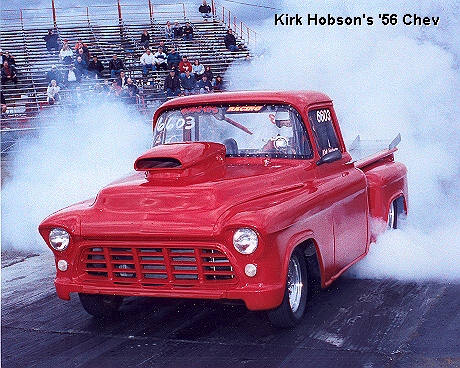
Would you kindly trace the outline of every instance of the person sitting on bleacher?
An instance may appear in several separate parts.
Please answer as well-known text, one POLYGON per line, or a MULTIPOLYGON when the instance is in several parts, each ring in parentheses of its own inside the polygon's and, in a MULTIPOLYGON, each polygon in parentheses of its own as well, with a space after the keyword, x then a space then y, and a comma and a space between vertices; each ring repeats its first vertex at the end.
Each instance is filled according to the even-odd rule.
POLYGON ((158 46, 162 48, 164 53, 165 53, 167 56, 169 52, 169 48, 168 47, 163 40, 160 40, 158 46))
POLYGON ((145 29, 142 34, 141 37, 140 41, 140 45, 145 49, 149 48, 150 44, 150 34, 149 34, 147 29, 145 29))
POLYGON ((58 86, 64 87, 65 85, 63 74, 58 70, 56 65, 52 65, 51 70, 49 70, 46 74, 46 79, 48 83, 51 83, 52 79, 56 81, 58 86))
POLYGON ((197 83, 197 89, 199 90, 200 94, 209 93, 213 91, 213 87, 211 81, 208 80, 206 75, 203 75, 202 79, 197 83))
POLYGON ((52 51, 59 52, 58 35, 53 29, 49 29, 48 34, 42 38, 45 40, 47 51, 50 52, 54 52, 52 51))
POLYGON ((195 93, 196 87, 196 81, 194 77, 190 72, 191 71, 186 71, 183 76, 182 74, 180 80, 181 81, 181 85, 184 91, 184 94, 187 95, 195 93))
POLYGON ((174 38, 174 28, 175 27, 171 26, 170 21, 167 21, 164 29, 165 33, 165 37, 166 39, 170 39, 174 38))
POLYGON ((175 69, 171 69, 167 76, 165 77, 164 86, 164 92, 166 93, 167 97, 171 97, 178 96, 181 92, 180 80, 176 74, 175 69))
POLYGON ((65 39, 63 45, 59 53, 59 57, 62 63, 66 65, 72 64, 73 60, 73 52, 70 48, 70 47, 66 41, 65 39))
POLYGON ((17 85, 18 82, 17 73, 16 69, 14 65, 9 65, 7 60, 5 60, 1 69, 1 84, 3 85, 10 81, 17 85))
POLYGON ((49 105, 53 105, 57 102, 60 101, 60 97, 59 92, 60 92, 60 88, 57 84, 57 82, 56 80, 52 80, 50 84, 47 88, 47 103, 48 101, 49 105))
POLYGON ((233 34, 232 29, 228 29, 227 33, 224 37, 224 39, 225 47, 229 50, 233 52, 236 51, 240 50, 239 49, 236 43, 236 39, 234 35, 233 34))
POLYGON ((3 61, 8 61, 8 64, 11 65, 16 65, 16 62, 14 57, 10 52, 6 51, 4 56, 3 61))
POLYGON ((158 51, 154 54, 154 62, 155 68, 157 71, 162 70, 167 70, 168 68, 167 59, 167 55, 163 52, 163 48, 162 47, 158 47, 158 51))
POLYGON ((125 74, 125 71, 124 70, 120 71, 120 76, 116 79, 116 84, 123 89, 124 88, 126 87, 128 82, 128 78, 125 74))
POLYGON ((200 63, 199 59, 195 59, 195 60, 192 66, 192 72, 194 76, 197 81, 201 79, 205 71, 205 69, 204 65, 200 63))
POLYGON ((208 81, 212 82, 214 78, 213 73, 211 70, 210 66, 209 65, 205 67, 205 71, 203 75, 203 76, 205 75, 206 76, 208 81))
POLYGON ((180 74, 180 78, 184 76, 186 71, 192 72, 192 65, 188 59, 186 55, 183 55, 181 60, 178 66, 180 74))
POLYGON ((207 21, 207 19, 211 17, 210 12, 211 14, 211 7, 207 4, 206 0, 203 0, 203 2, 201 6, 200 4, 199 11, 202 15, 204 20, 207 21))
POLYGON ((82 59, 88 66, 89 62, 89 53, 85 53, 83 48, 79 48, 77 51, 76 56, 81 56, 82 59))
POLYGON ((105 69, 104 68, 103 64, 98 59, 97 55, 93 55, 91 61, 89 61, 88 65, 88 69, 89 75, 93 78, 100 79, 104 78, 103 77, 102 71, 105 69))
POLYGON ((183 39, 186 41, 192 41, 193 39, 193 29, 189 22, 186 22, 186 23, 182 31, 183 35, 183 39))
POLYGON ((74 47, 74 51, 77 53, 80 48, 82 48, 84 53, 88 55, 89 58, 89 50, 86 44, 85 45, 80 37, 77 41, 77 42, 74 47))
POLYGON ((148 48, 147 48, 141 57, 140 60, 143 70, 143 75, 145 78, 148 74, 148 70, 154 71, 155 69, 154 65, 155 61, 154 55, 152 54, 150 49, 148 48))
POLYGON ((125 67, 123 62, 121 59, 120 60, 116 54, 114 54, 112 60, 110 60, 109 64, 109 68, 112 80, 113 79, 117 77, 115 76, 118 76, 123 69, 124 71, 125 67))
POLYGON ((139 91, 139 90, 136 84, 135 85, 133 81, 131 78, 127 78, 127 84, 122 93, 122 96, 124 100, 127 104, 136 104, 137 102, 137 98, 139 91))
POLYGON ((85 61, 83 60, 81 56, 77 56, 77 57, 74 63, 74 71, 76 79, 77 82, 80 83, 83 77, 87 77, 88 76, 87 65, 85 61))
POLYGON ((177 39, 181 38, 183 34, 183 30, 182 28, 177 21, 176 21, 172 27, 173 31, 172 37, 173 39, 177 39))
POLYGON ((168 69, 170 69, 177 68, 179 64, 181 61, 181 57, 179 53, 177 52, 176 51, 174 47, 173 47, 170 52, 167 56, 168 69))

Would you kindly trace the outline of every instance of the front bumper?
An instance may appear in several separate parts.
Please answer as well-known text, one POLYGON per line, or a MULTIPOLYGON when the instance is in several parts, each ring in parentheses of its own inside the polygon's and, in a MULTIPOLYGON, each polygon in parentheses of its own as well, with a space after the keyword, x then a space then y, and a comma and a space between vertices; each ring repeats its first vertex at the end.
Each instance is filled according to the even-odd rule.
MULTIPOLYGON (((72 292, 81 293, 155 297, 243 300, 249 310, 264 310, 274 308, 281 304, 284 294, 285 285, 281 278, 275 280, 265 278, 260 272, 254 279, 244 275, 244 267, 249 259, 237 259, 240 255, 234 255, 219 243, 200 243, 148 242, 110 242, 84 241, 77 246, 78 251, 67 259, 70 267, 65 271, 57 271, 55 282, 57 292, 60 299, 69 300, 72 292)), ((259 264, 259 268, 270 269, 259 264)))

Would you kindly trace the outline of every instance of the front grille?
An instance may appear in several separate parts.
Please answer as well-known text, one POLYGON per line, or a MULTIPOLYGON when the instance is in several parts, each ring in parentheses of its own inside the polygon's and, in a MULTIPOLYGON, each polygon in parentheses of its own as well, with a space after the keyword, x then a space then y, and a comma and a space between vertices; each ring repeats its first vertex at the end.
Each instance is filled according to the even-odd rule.
POLYGON ((225 255, 219 249, 188 247, 190 248, 168 247, 161 247, 157 248, 105 246, 93 246, 85 248, 82 254, 80 268, 84 277, 99 280, 107 280, 117 283, 137 283, 143 286, 159 286, 167 284, 182 286, 193 286, 200 283, 232 283, 236 281, 236 275, 230 262, 225 255))

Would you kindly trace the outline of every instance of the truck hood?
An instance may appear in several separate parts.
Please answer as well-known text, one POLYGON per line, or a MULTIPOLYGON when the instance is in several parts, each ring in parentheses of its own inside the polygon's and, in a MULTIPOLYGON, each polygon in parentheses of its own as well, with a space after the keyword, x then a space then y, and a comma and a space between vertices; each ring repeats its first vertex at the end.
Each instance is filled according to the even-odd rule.
POLYGON ((81 235, 87 238, 150 235, 169 237, 174 236, 211 236, 220 216, 232 207, 247 203, 250 210, 250 202, 268 196, 277 195, 277 202, 284 195, 293 196, 292 192, 301 189, 307 176, 305 170, 309 165, 307 161, 302 169, 304 181, 300 180, 298 161, 295 165, 289 160, 272 160, 267 158, 251 159, 225 157, 225 146, 214 143, 194 143, 159 146, 147 152, 136 160, 135 169, 141 172, 107 186, 100 191, 93 206, 81 214, 81 235))

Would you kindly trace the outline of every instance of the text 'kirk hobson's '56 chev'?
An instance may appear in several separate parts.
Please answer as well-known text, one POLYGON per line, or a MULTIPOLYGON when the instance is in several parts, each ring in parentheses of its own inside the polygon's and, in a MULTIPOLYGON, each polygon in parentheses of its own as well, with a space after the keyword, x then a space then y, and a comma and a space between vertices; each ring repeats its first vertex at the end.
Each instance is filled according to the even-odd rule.
POLYGON ((201 298, 227 301, 243 301, 249 310, 267 310, 271 324, 289 328, 299 323, 307 307, 308 295, 316 284, 326 288, 348 268, 367 254, 370 244, 384 228, 395 228, 407 211, 407 178, 405 165, 394 161, 395 143, 381 151, 355 161, 346 149, 331 99, 323 93, 308 91, 287 92, 232 92, 180 97, 164 103, 153 115, 153 146, 134 162, 135 173, 103 188, 96 198, 76 204, 51 215, 40 224, 39 231, 54 254, 57 271, 55 286, 59 297, 69 301, 71 293, 78 293, 85 311, 98 317, 114 314, 126 296, 185 298, 201 298))

